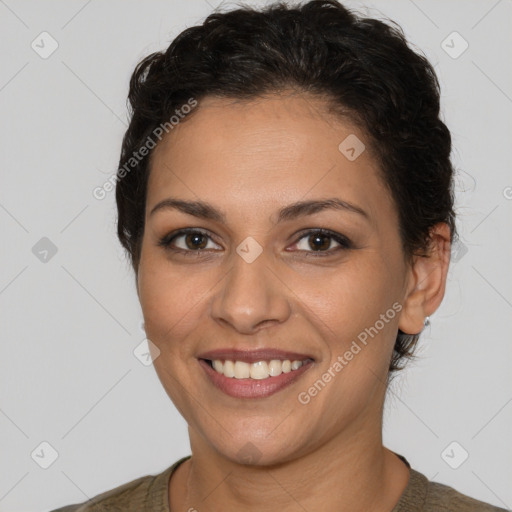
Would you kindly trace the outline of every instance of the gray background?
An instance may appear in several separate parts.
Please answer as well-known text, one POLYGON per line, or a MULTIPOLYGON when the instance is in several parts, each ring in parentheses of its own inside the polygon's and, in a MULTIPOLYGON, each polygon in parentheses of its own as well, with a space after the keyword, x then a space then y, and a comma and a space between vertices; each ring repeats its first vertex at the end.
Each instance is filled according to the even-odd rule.
MULTIPOLYGON (((116 239, 114 192, 100 202, 91 195, 116 169, 121 141, 127 122, 126 100, 128 79, 136 63, 148 53, 165 48, 181 30, 202 20, 221 0, 139 1, 0 1, 0 31, 3 47, 0 69, 1 169, 0 208, 1 250, 0 299, 1 344, 0 365, 0 510, 9 512, 45 510, 86 499, 142 475, 159 472, 190 451, 185 424, 163 390, 151 365, 146 367, 132 352, 145 338, 132 274, 116 239), (59 48, 45 59, 31 47, 33 40, 39 52, 50 51, 52 41, 41 32, 49 32, 59 48)), ((512 387, 510 382, 512 309, 511 235, 512 181, 509 164, 512 117, 512 74, 510 64, 512 1, 391 1, 365 3, 369 15, 390 17, 402 25, 411 42, 423 50, 438 72, 443 92, 443 115, 454 137, 454 162, 457 168, 457 209, 463 245, 456 247, 445 300, 422 337, 420 359, 393 383, 386 404, 384 435, 386 446, 406 456, 415 469, 464 493, 506 508, 512 507, 512 387), (465 42, 452 32, 456 31, 470 44, 467 50, 456 58, 465 42)))

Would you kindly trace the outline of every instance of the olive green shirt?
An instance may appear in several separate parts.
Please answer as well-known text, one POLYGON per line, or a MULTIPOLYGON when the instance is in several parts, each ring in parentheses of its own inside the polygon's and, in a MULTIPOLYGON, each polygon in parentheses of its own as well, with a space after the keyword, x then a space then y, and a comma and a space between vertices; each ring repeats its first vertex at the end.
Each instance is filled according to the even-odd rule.
MULTIPOLYGON (((81 504, 70 505, 50 512, 170 512, 168 493, 170 477, 179 464, 191 457, 187 456, 179 460, 161 473, 156 475, 147 475, 100 494, 88 501, 81 504)), ((414 470, 403 456, 397 454, 410 469, 410 479, 396 506, 390 512, 505 512, 505 510, 482 502, 460 493, 446 485, 430 481, 422 474, 414 470)))

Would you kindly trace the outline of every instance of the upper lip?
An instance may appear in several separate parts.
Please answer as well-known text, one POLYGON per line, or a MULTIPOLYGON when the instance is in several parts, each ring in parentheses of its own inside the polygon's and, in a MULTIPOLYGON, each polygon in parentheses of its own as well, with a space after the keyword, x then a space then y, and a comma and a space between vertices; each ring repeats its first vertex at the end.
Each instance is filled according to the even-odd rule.
POLYGON ((298 360, 313 359, 313 357, 307 354, 303 354, 295 352, 266 348, 251 350, 242 350, 226 348, 214 350, 203 353, 198 356, 199 359, 214 360, 222 360, 241 361, 249 363, 252 363, 260 361, 281 360, 298 360))

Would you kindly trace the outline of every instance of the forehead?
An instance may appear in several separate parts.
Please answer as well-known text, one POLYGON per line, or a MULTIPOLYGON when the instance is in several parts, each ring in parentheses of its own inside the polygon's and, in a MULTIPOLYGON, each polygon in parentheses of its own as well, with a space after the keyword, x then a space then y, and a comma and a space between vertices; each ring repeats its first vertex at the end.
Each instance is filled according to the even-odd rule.
POLYGON ((152 155, 148 191, 147 210, 169 195, 201 200, 232 207, 261 208, 312 197, 331 196, 338 192, 347 200, 366 202, 371 210, 386 192, 378 174, 378 168, 366 136, 362 130, 352 123, 328 112, 328 105, 318 98, 299 95, 274 95, 256 100, 246 101, 218 98, 207 98, 201 101, 192 116, 176 126, 157 147, 152 155), (347 149, 362 152, 355 159, 347 149))

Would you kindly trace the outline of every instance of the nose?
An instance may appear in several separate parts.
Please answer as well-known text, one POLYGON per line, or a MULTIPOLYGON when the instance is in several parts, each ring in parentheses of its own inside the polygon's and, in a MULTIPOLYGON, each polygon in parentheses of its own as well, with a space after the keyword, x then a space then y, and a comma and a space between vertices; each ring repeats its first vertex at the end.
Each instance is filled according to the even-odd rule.
POLYGON ((287 292, 288 288, 277 276, 275 271, 270 267, 264 251, 256 260, 249 263, 235 253, 233 266, 224 280, 212 303, 212 316, 216 321, 230 326, 241 334, 253 334, 265 326, 276 325, 286 321, 292 312, 287 292))

